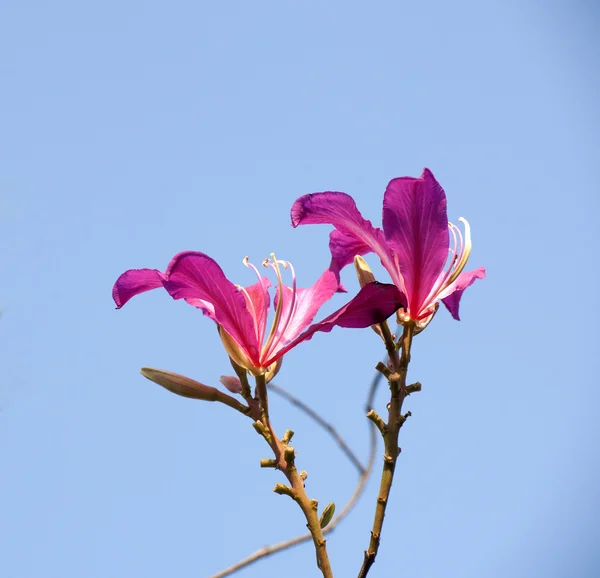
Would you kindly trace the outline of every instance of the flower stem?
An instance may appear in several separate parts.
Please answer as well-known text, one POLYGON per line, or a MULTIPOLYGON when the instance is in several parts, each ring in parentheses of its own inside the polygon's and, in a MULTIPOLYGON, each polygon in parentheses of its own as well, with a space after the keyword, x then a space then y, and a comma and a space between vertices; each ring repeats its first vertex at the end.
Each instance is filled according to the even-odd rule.
POLYGON ((261 428, 256 428, 273 450, 278 469, 282 471, 288 480, 290 488, 279 484, 275 487, 276 493, 289 495, 300 507, 306 519, 308 528, 312 537, 316 552, 317 566, 321 571, 324 578, 333 578, 333 575, 326 547, 326 541, 323 534, 317 509, 318 501, 309 498, 305 490, 304 481, 297 470, 295 464, 295 455, 294 448, 277 437, 269 419, 266 379, 264 375, 258 375, 256 379, 256 394, 260 403, 261 417, 261 428), (259 431, 264 427, 267 431, 259 431))
POLYGON ((256 376, 256 395, 258 399, 260 406, 261 420, 264 426, 269 428, 270 426, 268 400, 266 381, 265 374, 256 376))
MULTIPOLYGON (((267 388, 281 395, 327 430, 353 464, 360 475, 353 493, 344 506, 323 531, 324 535, 332 533, 341 522, 350 514, 364 490, 373 468, 377 446, 377 429, 373 423, 369 423, 369 452, 366 465, 363 465, 349 448, 335 428, 305 403, 273 383, 269 383, 267 388)), ((266 558, 312 539, 312 533, 308 532, 293 538, 282 541, 278 543, 260 548, 253 553, 211 576, 210 578, 224 578, 233 574, 237 571, 251 565, 260 560, 266 558)), ((372 380, 365 406, 365 412, 372 408, 375 395, 380 381, 383 376, 381 372, 377 371, 372 380)))
POLYGON ((387 505, 393 480, 396 462, 400 451, 398 444, 399 431, 405 419, 401 414, 404 399, 409 393, 406 386, 406 379, 409 362, 414 327, 410 324, 405 325, 401 341, 401 353, 400 357, 387 323, 383 323, 381 327, 390 360, 392 371, 388 377, 390 392, 390 401, 388 407, 388 422, 382 433, 385 447, 383 467, 370 541, 368 549, 364 552, 364 559, 358 578, 365 578, 374 562, 379 548, 381 534, 387 505))

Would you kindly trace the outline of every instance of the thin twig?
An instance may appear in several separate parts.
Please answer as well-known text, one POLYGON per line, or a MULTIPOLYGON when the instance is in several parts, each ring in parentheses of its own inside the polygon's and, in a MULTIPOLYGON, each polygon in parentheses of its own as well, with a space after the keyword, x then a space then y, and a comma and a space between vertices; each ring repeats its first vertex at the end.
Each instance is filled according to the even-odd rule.
POLYGON ((279 386, 273 383, 269 383, 268 388, 276 393, 304 412, 317 423, 326 430, 337 443, 342 451, 357 469, 361 476, 364 472, 365 468, 357 457, 334 427, 309 406, 279 386))
MULTIPOLYGON (((311 408, 278 386, 271 383, 267 386, 304 412, 327 431, 335 439, 342 450, 360 473, 359 479, 352 495, 341 511, 335 516, 328 526, 324 529, 323 534, 331 534, 336 528, 352 511, 363 492, 374 465, 378 441, 377 431, 373 423, 369 422, 370 439, 368 460, 366 466, 362 465, 335 429, 311 408)), ((261 548, 245 558, 211 576, 210 578, 224 578, 239 570, 267 557, 305 542, 312 538, 311 534, 307 532, 294 538, 261 548)), ((382 376, 381 372, 376 372, 372 380, 367 400, 365 406, 365 413, 373 408, 376 391, 382 376)))

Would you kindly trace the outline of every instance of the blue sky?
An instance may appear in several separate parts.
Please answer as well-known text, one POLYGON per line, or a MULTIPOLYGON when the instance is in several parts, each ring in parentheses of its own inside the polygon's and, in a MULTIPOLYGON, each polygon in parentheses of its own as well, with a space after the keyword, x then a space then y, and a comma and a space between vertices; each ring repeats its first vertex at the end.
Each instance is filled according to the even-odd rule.
MULTIPOLYGON (((327 227, 290 228, 289 209, 298 195, 335 189, 353 194, 365 216, 380 224, 382 194, 389 179, 431 168, 447 192, 450 219, 469 218, 475 243, 470 263, 487 267, 488 277, 464 294, 461 323, 442 311, 415 343, 410 378, 423 382, 423 391, 406 402, 413 415, 401 433, 401 455, 379 557, 370 575, 459 578, 597 577, 599 568, 600 465, 598 455, 598 185, 593 173, 599 157, 598 9, 590 2, 303 2, 113 2, 23 1, 0 7, 0 256, 4 273, 0 285, 0 457, 0 555, 4 575, 11 578, 202 578, 264 545, 303 531, 303 521, 293 502, 270 491, 280 476, 257 466, 267 449, 245 419, 224 408, 175 397, 138 375, 144 364, 180 372, 214 385, 230 367, 210 320, 157 290, 115 311, 110 295, 116 276, 129 267, 164 267, 179 250, 202 250, 218 260, 234 282, 251 281, 240 260, 247 254, 256 263, 273 251, 294 263, 301 285, 310 285, 327 265, 327 227)), ((325 413, 362 457, 367 451, 367 424, 361 408, 382 346, 370 331, 333 330, 287 355, 278 383, 325 413)), ((294 429, 299 464, 308 471, 310 496, 341 506, 353 490, 356 475, 331 442, 302 415, 279 399, 272 399, 275 426, 294 429)), ((374 477, 354 514, 329 538, 335 576, 356 576, 367 544, 378 482, 374 477)), ((311 548, 304 546, 245 570, 240 576, 317 576, 311 548)), ((343 280, 352 292, 357 286, 349 270, 343 280)), ((340 306, 346 298, 337 295, 324 312, 340 306)))

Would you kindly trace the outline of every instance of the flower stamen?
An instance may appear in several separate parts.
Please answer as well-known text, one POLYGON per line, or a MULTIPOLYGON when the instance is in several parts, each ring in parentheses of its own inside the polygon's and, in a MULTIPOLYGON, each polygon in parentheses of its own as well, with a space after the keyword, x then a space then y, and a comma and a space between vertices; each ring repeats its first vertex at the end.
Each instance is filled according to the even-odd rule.
MULTIPOLYGON (((291 301, 286 319, 278 330, 278 339, 272 343, 271 348, 272 350, 282 338, 292 318, 296 308, 296 297, 297 293, 296 286, 296 278, 295 271, 291 263, 286 261, 282 261, 280 262, 286 270, 289 267, 292 279, 291 296, 291 301)), ((289 288, 286 286, 281 284, 280 289, 279 299, 281 302, 283 308, 283 290, 289 288)))
POLYGON ((267 257, 263 262, 263 267, 270 267, 275 271, 277 278, 277 285, 279 293, 279 297, 276 308, 275 314, 269 335, 266 342, 263 347, 262 352, 263 357, 268 352, 274 339, 281 315, 281 312, 283 304, 283 282, 279 265, 282 264, 284 268, 288 266, 284 263, 277 260, 274 253, 271 254, 272 261, 267 257))
POLYGON ((278 296, 275 317, 270 335, 262 351, 263 357, 270 357, 282 339, 293 317, 297 304, 297 290, 295 270, 290 262, 276 259, 274 254, 272 254, 272 263, 267 258, 262 265, 271 267, 276 273, 278 281, 278 296), (292 280, 292 286, 288 287, 283 283, 280 266, 286 269, 290 269, 292 280), (291 298, 285 320, 282 323, 281 318, 283 313, 285 294, 287 290, 291 290, 291 298))
POLYGON ((472 244, 470 230, 470 226, 467 220, 461 217, 458 220, 463 223, 465 228, 464 241, 463 245, 463 236, 457 226, 456 228, 460 241, 459 258, 450 276, 446 282, 443 288, 447 287, 456 280, 465 267, 471 252, 472 244))

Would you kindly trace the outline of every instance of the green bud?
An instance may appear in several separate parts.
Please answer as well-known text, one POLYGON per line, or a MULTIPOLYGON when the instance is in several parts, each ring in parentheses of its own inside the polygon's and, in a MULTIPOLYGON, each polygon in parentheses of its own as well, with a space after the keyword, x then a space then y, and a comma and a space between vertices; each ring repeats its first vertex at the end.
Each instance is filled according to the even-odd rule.
POLYGON ((323 529, 329 524, 333 517, 335 512, 335 505, 332 501, 325 506, 325 507, 321 515, 320 520, 320 527, 323 529))

